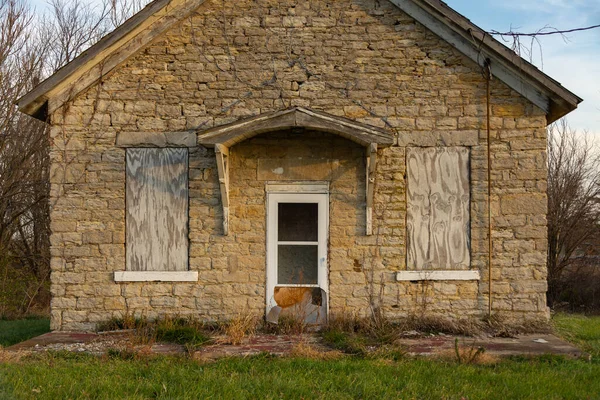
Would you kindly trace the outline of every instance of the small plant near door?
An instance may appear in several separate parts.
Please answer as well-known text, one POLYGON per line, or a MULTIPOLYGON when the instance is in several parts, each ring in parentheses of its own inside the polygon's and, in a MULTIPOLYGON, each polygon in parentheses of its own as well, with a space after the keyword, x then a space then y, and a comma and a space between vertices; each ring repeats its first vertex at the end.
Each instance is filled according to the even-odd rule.
POLYGON ((235 317, 221 324, 221 330, 225 335, 227 337, 219 342, 226 344, 237 345, 241 344, 244 338, 252 336, 256 333, 259 319, 249 312, 239 314, 235 317))
POLYGON ((277 324, 267 322, 264 327, 264 331, 269 334, 284 335, 300 335, 305 333, 310 330, 311 326, 307 324, 305 318, 300 314, 296 315, 294 314, 291 314, 280 317, 277 324))

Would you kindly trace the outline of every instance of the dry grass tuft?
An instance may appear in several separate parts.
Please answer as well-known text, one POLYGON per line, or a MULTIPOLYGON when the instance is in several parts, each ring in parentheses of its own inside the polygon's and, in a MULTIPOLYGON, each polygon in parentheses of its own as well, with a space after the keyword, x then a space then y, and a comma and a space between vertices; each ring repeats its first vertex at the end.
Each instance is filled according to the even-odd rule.
POLYGON ((441 333, 453 335, 468 336, 474 336, 483 333, 485 326, 484 322, 475 318, 449 319, 436 315, 411 315, 399 322, 400 328, 404 331, 415 331, 427 334, 430 333, 441 333))
POLYGON ((241 314, 223 324, 222 329, 226 337, 225 341, 222 341, 223 344, 240 345, 246 336, 253 336, 256 332, 259 319, 249 313, 244 314, 241 314))
POLYGON ((474 365, 487 365, 499 363, 500 357, 487 353, 483 347, 477 346, 475 341, 469 345, 461 345, 456 337, 455 342, 454 349, 449 349, 436 354, 435 358, 442 360, 455 362, 459 364, 474 365))
POLYGON ((324 350, 304 341, 300 341, 292 347, 290 354, 291 357, 296 357, 309 359, 314 360, 336 360, 345 356, 341 351, 335 350, 324 350))
POLYGON ((539 319, 535 320, 516 321, 512 319, 507 318, 501 314, 495 314, 490 317, 484 319, 486 332, 495 337, 514 337, 520 334, 547 333, 552 333, 552 328, 549 321, 539 319))
POLYGON ((24 358, 30 355, 32 353, 29 351, 9 351, 5 350, 1 345, 0 348, 0 363, 18 363, 24 358))
POLYGON ((280 317, 277 323, 273 323, 267 322, 263 327, 263 331, 268 334, 283 335, 300 335, 308 332, 315 329, 315 327, 309 324, 307 324, 304 317, 300 315, 285 315, 287 316, 280 317))

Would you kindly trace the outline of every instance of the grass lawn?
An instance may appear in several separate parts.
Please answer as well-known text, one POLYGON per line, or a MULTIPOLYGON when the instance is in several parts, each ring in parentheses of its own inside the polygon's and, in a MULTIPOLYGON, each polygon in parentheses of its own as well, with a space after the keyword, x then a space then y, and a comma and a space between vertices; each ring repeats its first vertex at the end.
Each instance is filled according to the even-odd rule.
POLYGON ((164 399, 183 398, 241 399, 304 398, 342 399, 383 398, 470 399, 539 399, 600 398, 600 365, 598 348, 600 319, 560 315, 554 319, 561 334, 572 338, 593 351, 595 357, 591 362, 549 356, 534 358, 511 358, 489 365, 463 365, 450 361, 404 358, 399 361, 371 360, 358 357, 348 357, 337 360, 321 361, 299 358, 274 358, 263 356, 240 359, 225 359, 212 363, 202 363, 184 358, 160 357, 149 359, 130 360, 65 353, 52 353, 23 360, 18 363, 0 363, 0 399, 120 398, 135 399, 160 398, 164 399))
POLYGON ((43 319, 7 320, 0 319, 0 346, 7 347, 50 331, 50 323, 49 319, 43 319))
POLYGON ((557 333, 565 339, 578 346, 583 350, 597 357, 600 357, 600 317, 589 317, 577 314, 556 314, 553 319, 553 324, 557 333))

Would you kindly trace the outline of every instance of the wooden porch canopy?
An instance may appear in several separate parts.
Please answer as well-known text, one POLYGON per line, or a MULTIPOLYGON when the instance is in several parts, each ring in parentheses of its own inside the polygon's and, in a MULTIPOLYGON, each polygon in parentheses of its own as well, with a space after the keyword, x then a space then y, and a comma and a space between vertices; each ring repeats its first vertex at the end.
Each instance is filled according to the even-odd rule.
POLYGON ((382 129, 325 113, 299 107, 261 115, 204 131, 198 132, 198 144, 215 150, 223 209, 223 222, 224 234, 228 235, 229 209, 229 147, 263 133, 295 128, 323 131, 338 135, 364 146, 366 150, 365 160, 366 170, 366 235, 372 235, 372 212, 374 192, 375 174, 378 148, 391 146, 394 142, 393 134, 382 129))

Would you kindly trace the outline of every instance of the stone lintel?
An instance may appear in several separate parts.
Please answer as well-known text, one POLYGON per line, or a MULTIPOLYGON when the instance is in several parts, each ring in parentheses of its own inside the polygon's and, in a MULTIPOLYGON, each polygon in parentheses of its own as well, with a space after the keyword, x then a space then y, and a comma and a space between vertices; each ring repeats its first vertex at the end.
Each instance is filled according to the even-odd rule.
POLYGON ((197 140, 195 132, 121 132, 117 134, 116 141, 116 147, 123 147, 187 147, 189 148, 197 146, 197 140))
POLYGON ((399 281, 472 281, 480 280, 480 272, 477 270, 463 270, 461 271, 398 271, 396 274, 396 280, 399 281))
POLYGON ((460 130, 458 131, 427 131, 405 134, 399 134, 397 141, 397 145, 401 147, 413 146, 420 147, 451 146, 467 146, 465 147, 476 146, 479 144, 479 130, 460 130))

